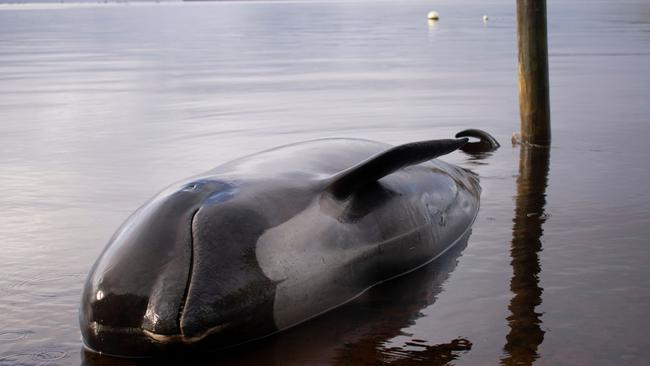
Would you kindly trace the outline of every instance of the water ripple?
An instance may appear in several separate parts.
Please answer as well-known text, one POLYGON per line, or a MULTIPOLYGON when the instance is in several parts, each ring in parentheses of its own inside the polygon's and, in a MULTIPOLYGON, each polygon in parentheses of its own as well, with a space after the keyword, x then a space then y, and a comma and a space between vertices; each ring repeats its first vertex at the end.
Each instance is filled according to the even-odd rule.
POLYGON ((40 361, 42 365, 43 364, 48 364, 54 361, 62 359, 67 357, 68 353, 64 351, 60 351, 52 350, 54 351, 39 352, 41 353, 34 354, 32 358, 37 361, 40 361))
POLYGON ((30 334, 34 333, 33 332, 25 330, 19 330, 17 331, 0 331, 0 342, 14 342, 27 338, 30 334))
POLYGON ((58 350, 46 350, 48 351, 18 353, 0 356, 0 366, 30 365, 39 366, 43 366, 55 364, 57 361, 69 357, 69 352, 58 350))

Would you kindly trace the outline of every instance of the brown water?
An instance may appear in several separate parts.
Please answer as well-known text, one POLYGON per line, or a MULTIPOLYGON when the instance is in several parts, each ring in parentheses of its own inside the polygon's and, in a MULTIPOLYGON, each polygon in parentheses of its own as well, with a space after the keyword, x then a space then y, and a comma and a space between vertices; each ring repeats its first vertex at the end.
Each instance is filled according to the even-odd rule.
POLYGON ((481 174, 483 190, 481 211, 468 242, 425 269, 377 287, 349 305, 285 333, 223 355, 188 361, 193 364, 444 365, 647 365, 650 361, 650 188, 650 146, 650 4, 646 1, 548 1, 553 141, 551 150, 530 150, 509 146, 510 134, 518 129, 514 1, 444 1, 435 2, 284 2, 100 5, 0 5, 0 276, 0 365, 121 365, 140 364, 84 353, 77 324, 77 307, 85 274, 114 230, 134 209, 168 183, 206 170, 232 158, 285 143, 330 136, 360 137, 395 143, 447 137, 464 128, 476 127, 491 131, 505 146, 490 156, 473 157, 458 153, 444 158, 481 174), (434 7, 442 16, 438 23, 428 24, 424 15, 434 7))

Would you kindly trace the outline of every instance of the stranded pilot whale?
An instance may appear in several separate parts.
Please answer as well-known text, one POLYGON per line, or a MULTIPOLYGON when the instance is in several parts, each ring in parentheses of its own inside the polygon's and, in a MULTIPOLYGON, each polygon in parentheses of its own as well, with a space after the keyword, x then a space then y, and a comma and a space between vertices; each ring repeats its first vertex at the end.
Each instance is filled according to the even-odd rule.
MULTIPOLYGON (((436 159, 465 145, 467 138, 415 142, 395 147, 374 141, 353 139, 321 139, 279 147, 232 161, 196 177, 176 183, 164 190, 133 213, 113 236, 90 271, 83 291, 79 318, 84 344, 89 350, 111 355, 130 357, 150 356, 161 352, 194 349, 222 349, 276 333, 350 301, 372 286, 420 267, 432 261, 460 241, 470 229, 478 211, 480 191, 478 178, 474 173, 436 159)), ((463 134, 489 141, 483 131, 469 130, 463 134)))

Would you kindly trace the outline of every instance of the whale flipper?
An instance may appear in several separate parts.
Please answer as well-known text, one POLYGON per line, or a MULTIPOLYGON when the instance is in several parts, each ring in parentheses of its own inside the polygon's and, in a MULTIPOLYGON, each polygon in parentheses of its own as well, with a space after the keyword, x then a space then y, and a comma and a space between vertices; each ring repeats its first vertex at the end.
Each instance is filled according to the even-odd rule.
POLYGON ((347 198, 359 189, 368 184, 376 181, 402 168, 424 162, 452 152, 458 149, 468 142, 468 138, 461 138, 457 139, 448 139, 432 140, 409 143, 397 146, 373 156, 358 164, 337 174, 325 190, 330 193, 335 197, 342 200, 347 198))
POLYGON ((482 130, 478 129, 467 129, 457 133, 455 136, 456 138, 471 137, 480 139, 478 142, 470 142, 466 144, 461 148, 464 152, 471 153, 478 153, 491 152, 496 150, 501 146, 498 142, 493 136, 486 132, 482 130))

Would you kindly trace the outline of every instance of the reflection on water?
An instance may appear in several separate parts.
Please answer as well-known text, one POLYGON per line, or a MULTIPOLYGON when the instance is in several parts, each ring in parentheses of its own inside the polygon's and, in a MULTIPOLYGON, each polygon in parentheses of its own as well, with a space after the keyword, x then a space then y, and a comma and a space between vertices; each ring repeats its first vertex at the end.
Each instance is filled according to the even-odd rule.
MULTIPOLYGON (((438 259, 419 270, 372 288, 360 297, 334 311, 275 336, 236 348, 224 355, 210 354, 194 359, 171 360, 180 363, 198 365, 306 365, 331 364, 340 366, 389 364, 394 365, 444 365, 471 349, 472 343, 465 339, 452 339, 442 344, 432 344, 426 340, 410 337, 403 347, 387 345, 390 339, 404 334, 402 330, 423 316, 422 309, 434 304, 445 283, 456 267, 469 237, 468 235, 438 259)), ((160 364, 161 360, 127 360, 108 357, 82 351, 83 364, 87 366, 126 366, 146 364, 160 364)))
POLYGON ((506 338, 504 349, 506 355, 501 361, 501 365, 530 365, 539 357, 537 351, 543 340, 545 332, 541 328, 541 313, 536 311, 536 307, 542 303, 542 289, 539 284, 539 276, 541 269, 538 253, 543 249, 541 239, 543 232, 543 225, 546 220, 545 206, 546 202, 546 192, 549 169, 549 148, 526 146, 520 147, 519 175, 517 182, 516 207, 513 222, 511 251, 513 274, 510 284, 510 289, 514 295, 508 307, 511 313, 507 319, 510 330, 506 338))
POLYGON ((387 348, 373 339, 368 339, 367 342, 360 342, 349 346, 349 348, 341 352, 340 358, 333 364, 338 366, 369 365, 387 364, 400 366, 415 365, 441 366, 446 365, 460 357, 461 351, 469 351, 472 345, 470 341, 463 339, 455 339, 448 343, 432 345, 427 345, 425 341, 416 339, 406 344, 414 349, 410 350, 402 348, 387 348))
POLYGON ((467 244, 467 238, 443 256, 427 267, 423 273, 415 272, 400 280, 391 282, 377 288, 376 297, 363 312, 375 312, 376 324, 368 327, 372 330, 355 341, 349 341, 338 351, 333 364, 339 366, 389 364, 394 365, 444 365, 456 359, 463 353, 470 350, 472 345, 471 341, 466 339, 453 339, 446 343, 431 344, 425 340, 411 338, 401 346, 388 345, 389 340, 401 334, 406 326, 415 322, 417 318, 422 317, 421 310, 434 303, 450 273, 456 268, 460 254, 467 244))

